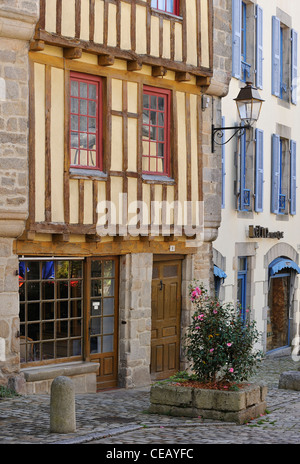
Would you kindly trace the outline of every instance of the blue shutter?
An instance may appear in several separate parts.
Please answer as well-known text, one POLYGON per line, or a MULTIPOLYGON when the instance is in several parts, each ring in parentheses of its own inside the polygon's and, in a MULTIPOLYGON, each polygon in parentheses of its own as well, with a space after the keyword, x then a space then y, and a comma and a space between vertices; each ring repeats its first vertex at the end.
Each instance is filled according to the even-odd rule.
POLYGON ((263 10, 258 4, 256 7, 256 86, 261 89, 263 88, 263 10))
POLYGON ((280 71, 281 67, 280 50, 280 22, 277 17, 273 16, 272 19, 272 94, 280 98, 280 71))
POLYGON ((242 10, 242 0, 232 0, 232 76, 238 79, 242 78, 241 77, 241 32, 242 10))
POLYGON ((273 134, 272 139, 272 173, 271 196, 271 212, 277 214, 279 213, 279 204, 280 182, 280 138, 277 134, 273 134))
POLYGON ((248 203, 246 195, 246 130, 244 130, 244 131, 240 138, 240 197, 239 208, 242 212, 243 211, 247 209, 248 203))
POLYGON ((290 214, 295 216, 296 212, 296 187, 297 189, 296 182, 296 142, 292 140, 291 139, 290 148, 290 155, 291 159, 290 166, 290 214))
MULTIPOLYGON (((225 208, 225 174, 226 176, 225 169, 225 131, 223 131, 222 136, 222 144, 223 142, 222 149, 222 185, 221 204, 221 208, 225 208)), ((222 127, 225 127, 225 118, 223 115, 222 120, 222 127)))
POLYGON ((263 168, 264 143, 264 134, 263 130, 256 129, 256 149, 255 172, 255 212, 263 212, 263 184, 264 180, 263 179, 264 175, 263 168))
POLYGON ((298 63, 298 36, 297 32, 293 29, 292 28, 291 35, 291 42, 292 46, 291 67, 292 68, 291 72, 292 86, 291 90, 292 90, 291 100, 293 104, 297 104, 297 85, 298 63))

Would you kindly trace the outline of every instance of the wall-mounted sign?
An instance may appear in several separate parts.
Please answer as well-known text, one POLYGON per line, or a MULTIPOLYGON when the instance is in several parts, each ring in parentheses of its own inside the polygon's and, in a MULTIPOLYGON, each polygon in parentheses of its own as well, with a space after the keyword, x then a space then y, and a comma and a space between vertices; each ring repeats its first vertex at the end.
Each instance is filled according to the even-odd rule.
POLYGON ((284 232, 279 231, 275 232, 270 232, 268 228, 266 228, 259 226, 255 226, 251 225, 250 227, 249 225, 249 238, 272 238, 280 240, 278 239, 284 238, 284 232))

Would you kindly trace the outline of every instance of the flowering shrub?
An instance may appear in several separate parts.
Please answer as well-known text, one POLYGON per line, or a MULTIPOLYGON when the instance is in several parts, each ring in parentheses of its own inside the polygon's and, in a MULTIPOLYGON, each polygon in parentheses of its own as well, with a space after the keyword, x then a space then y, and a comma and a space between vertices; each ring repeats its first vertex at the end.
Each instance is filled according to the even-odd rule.
POLYGON ((217 298, 209 297, 206 290, 201 286, 196 286, 191 288, 190 294, 192 303, 195 307, 192 322, 187 331, 185 348, 188 359, 191 363, 192 370, 200 382, 234 382, 247 380, 254 372, 262 357, 262 353, 254 350, 254 344, 260 338, 255 326, 255 321, 242 321, 240 309, 231 304, 221 304, 217 298))

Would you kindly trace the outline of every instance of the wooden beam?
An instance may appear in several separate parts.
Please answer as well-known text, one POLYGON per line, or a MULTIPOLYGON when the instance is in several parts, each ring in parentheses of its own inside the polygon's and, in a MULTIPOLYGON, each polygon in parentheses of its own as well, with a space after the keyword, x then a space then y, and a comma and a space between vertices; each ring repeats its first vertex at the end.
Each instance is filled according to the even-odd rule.
POLYGON ((65 48, 63 52, 64 56, 64 58, 69 59, 77 59, 81 58, 82 54, 82 49, 78 47, 73 47, 75 48, 65 48))
POLYGON ((196 79, 196 84, 205 90, 208 88, 211 83, 211 77, 209 76, 197 76, 196 79))
POLYGON ((161 66, 153 66, 152 69, 152 76, 155 77, 162 77, 166 75, 167 71, 167 69, 165 67, 161 66))
POLYGON ((95 233, 96 234, 88 234, 85 236, 86 240, 86 242, 90 243, 95 242, 101 242, 101 236, 95 233))
POLYGON ((30 43, 30 51, 43 51, 45 47, 45 42, 41 40, 35 40, 31 42, 30 43))
POLYGON ((130 71, 138 71, 142 69, 142 62, 138 60, 127 61, 127 70, 130 71))
POLYGON ((69 242, 70 238, 70 234, 68 233, 64 233, 60 234, 53 234, 52 237, 53 242, 69 242))
POLYGON ((112 55, 99 55, 98 58, 98 65, 101 66, 110 66, 114 64, 114 56, 112 55))
POLYGON ((191 79, 191 74, 187 72, 176 72, 175 75, 175 80, 181 82, 186 81, 190 81, 191 79))

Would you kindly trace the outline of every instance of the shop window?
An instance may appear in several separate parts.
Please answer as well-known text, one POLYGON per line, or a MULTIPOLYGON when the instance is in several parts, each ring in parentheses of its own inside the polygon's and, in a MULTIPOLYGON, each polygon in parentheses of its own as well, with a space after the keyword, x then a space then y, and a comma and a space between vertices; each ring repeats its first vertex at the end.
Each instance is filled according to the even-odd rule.
POLYGON ((102 124, 101 109, 102 93, 101 91, 102 83, 100 78, 76 73, 71 73, 70 84, 70 166, 73 168, 93 169, 102 170, 102 153, 101 140, 102 124))
POLYGON ((143 149, 142 156, 142 169, 144 174, 165 175, 169 176, 169 171, 170 131, 170 99, 171 95, 170 91, 162 89, 156 89, 149 87, 144 87, 143 100, 143 116, 142 139, 142 145, 143 149))
POLYGON ((158 10, 163 11, 170 14, 179 15, 179 0, 151 0, 151 7, 158 10))
POLYGON ((281 138, 279 135, 273 134, 272 141, 272 168, 271 201, 271 211, 276 214, 286 214, 296 215, 296 142, 281 138))
POLYGON ((28 363, 38 361, 42 362, 63 358, 72 358, 82 356, 83 324, 83 264, 81 260, 42 261, 30 260, 20 261, 19 271, 20 317, 20 341, 21 363, 28 363))

